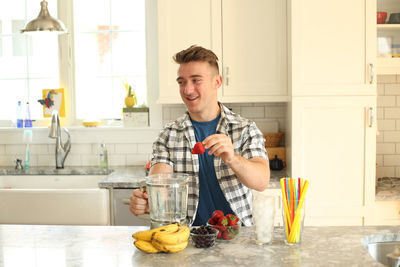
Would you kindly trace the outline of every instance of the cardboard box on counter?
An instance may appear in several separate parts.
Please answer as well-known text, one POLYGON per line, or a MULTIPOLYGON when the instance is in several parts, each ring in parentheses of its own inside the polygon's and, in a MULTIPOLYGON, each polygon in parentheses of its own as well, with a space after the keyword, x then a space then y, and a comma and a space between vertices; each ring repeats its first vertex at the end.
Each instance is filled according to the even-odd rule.
POLYGON ((285 147, 281 146, 282 147, 266 147, 267 153, 268 153, 268 157, 270 160, 276 157, 275 156, 275 155, 285 163, 286 163, 286 152, 285 147))
POLYGON ((123 122, 125 127, 145 126, 149 126, 149 108, 147 107, 126 107, 128 108, 123 108, 123 122))

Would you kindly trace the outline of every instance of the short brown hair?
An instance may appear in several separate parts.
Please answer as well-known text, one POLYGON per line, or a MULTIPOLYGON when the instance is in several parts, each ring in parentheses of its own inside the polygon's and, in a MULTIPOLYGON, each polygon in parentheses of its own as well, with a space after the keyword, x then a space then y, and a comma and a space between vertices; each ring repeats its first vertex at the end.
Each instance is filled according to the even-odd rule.
POLYGON ((179 64, 192 62, 193 61, 207 62, 213 67, 216 69, 218 74, 219 74, 218 58, 212 51, 197 45, 192 45, 192 46, 175 54, 173 58, 175 62, 179 64))

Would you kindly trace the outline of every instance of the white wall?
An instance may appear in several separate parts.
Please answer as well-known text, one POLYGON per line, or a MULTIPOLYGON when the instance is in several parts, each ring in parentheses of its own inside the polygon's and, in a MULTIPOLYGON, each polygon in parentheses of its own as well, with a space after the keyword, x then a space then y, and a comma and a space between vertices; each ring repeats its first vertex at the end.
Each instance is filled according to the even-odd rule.
POLYGON ((378 167, 377 177, 400 177, 400 75, 379 75, 378 77, 377 96, 377 118, 379 135, 377 137, 377 155, 376 155, 378 167))
MULTIPOLYGON (((151 151, 152 144, 162 127, 119 128, 107 127, 92 128, 74 127, 67 127, 70 131, 72 140, 72 146, 71 151, 66 160, 65 166, 98 166, 98 149, 100 142, 104 141, 108 149, 110 166, 120 166, 141 165, 146 162, 151 151)), ((233 111, 256 122, 279 122, 279 131, 285 131, 286 117, 286 103, 258 103, 256 104, 246 103, 244 104, 227 104, 233 111)), ((15 158, 18 157, 24 160, 25 150, 25 145, 23 142, 23 129, 0 128, 0 167, 9 166, 14 166, 15 158)), ((55 139, 48 138, 49 128, 33 128, 33 141, 30 146, 31 150, 31 157, 30 166, 55 166, 55 139)), ((162 105, 162 124, 172 121, 185 112, 185 105, 162 105)))

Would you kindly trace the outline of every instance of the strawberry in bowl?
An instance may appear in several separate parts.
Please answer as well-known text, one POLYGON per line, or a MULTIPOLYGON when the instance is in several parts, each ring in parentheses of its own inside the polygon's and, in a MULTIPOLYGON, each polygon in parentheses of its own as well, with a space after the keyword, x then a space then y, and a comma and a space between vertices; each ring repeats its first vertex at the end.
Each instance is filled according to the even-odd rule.
POLYGON ((232 214, 228 214, 224 215, 223 211, 217 210, 215 211, 214 211, 211 218, 209 219, 207 224, 218 230, 219 232, 217 236, 217 239, 224 240, 230 240, 236 237, 239 232, 240 228, 240 224, 239 220, 237 216, 232 214))

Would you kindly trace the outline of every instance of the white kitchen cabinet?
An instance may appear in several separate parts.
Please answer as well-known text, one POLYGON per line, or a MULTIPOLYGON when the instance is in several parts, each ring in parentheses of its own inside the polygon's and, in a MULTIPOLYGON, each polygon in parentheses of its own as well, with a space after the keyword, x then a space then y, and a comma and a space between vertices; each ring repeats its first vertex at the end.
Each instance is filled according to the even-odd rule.
POLYGON ((176 53, 193 45, 199 45, 213 50, 212 43, 212 32, 211 26, 214 19, 211 12, 212 0, 158 0, 158 40, 159 48, 158 52, 159 64, 159 96, 158 103, 166 104, 175 103, 182 103, 179 92, 179 88, 176 80, 177 76, 178 64, 174 63, 173 57, 176 53))
POLYGON ((159 58, 159 87, 160 92, 158 102, 163 104, 174 103, 181 103, 176 77, 178 65, 171 59, 174 54, 194 44, 213 50, 219 58, 220 70, 225 79, 219 91, 219 99, 223 102, 266 102, 287 101, 288 97, 287 90, 286 7, 286 1, 276 0, 252 0, 248 1, 230 0, 171 0, 167 1, 161 0, 158 4, 159 58))
POLYGON ((376 76, 374 70, 376 59, 376 0, 339 0, 331 1, 309 0, 296 1, 292 0, 289 8, 291 16, 289 35, 291 39, 289 43, 290 51, 290 69, 292 85, 291 92, 293 96, 346 95, 376 95, 376 76))
POLYGON ((220 41, 222 45, 222 66, 224 81, 222 88, 220 98, 224 102, 254 102, 287 101, 287 61, 286 30, 286 1, 278 0, 250 0, 246 1, 236 0, 222 0, 221 15, 221 32, 222 40, 214 39, 216 48, 220 45, 216 42, 220 41))
POLYGON ((400 201, 391 200, 389 201, 376 201, 374 207, 374 211, 372 224, 375 225, 400 225, 400 201))
POLYGON ((286 137, 291 146, 291 177, 301 177, 309 180, 310 184, 306 197, 306 225, 358 225, 369 224, 372 216, 371 212, 374 204, 375 176, 376 122, 374 115, 376 108, 376 96, 328 96, 324 97, 293 97, 291 106, 292 112, 291 136, 286 137))
MULTIPOLYGON (((393 46, 390 53, 386 53, 385 49, 379 49, 379 44, 378 47, 377 74, 400 74, 400 24, 377 24, 377 31, 378 43, 388 42, 386 43, 390 46, 393 46)), ((388 22, 391 13, 398 13, 400 10, 400 2, 397 0, 377 0, 377 11, 383 12, 387 12, 387 17, 386 22, 388 22)))

